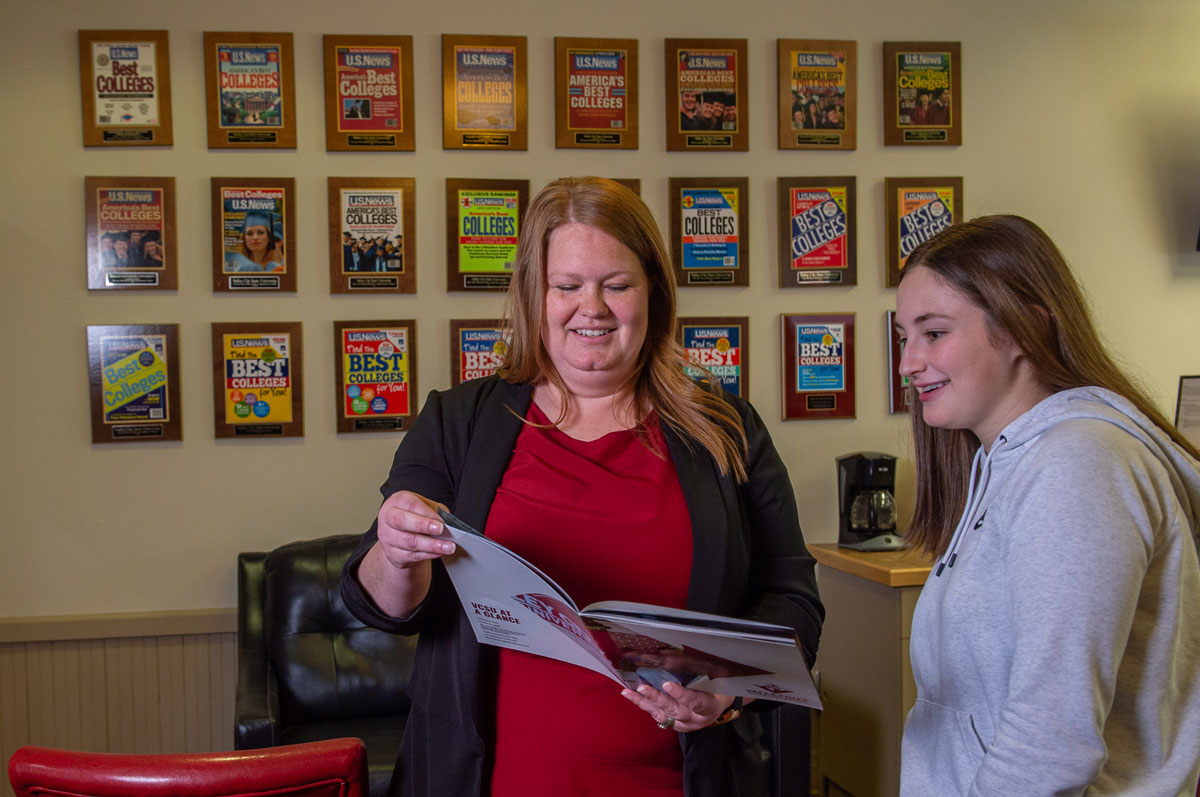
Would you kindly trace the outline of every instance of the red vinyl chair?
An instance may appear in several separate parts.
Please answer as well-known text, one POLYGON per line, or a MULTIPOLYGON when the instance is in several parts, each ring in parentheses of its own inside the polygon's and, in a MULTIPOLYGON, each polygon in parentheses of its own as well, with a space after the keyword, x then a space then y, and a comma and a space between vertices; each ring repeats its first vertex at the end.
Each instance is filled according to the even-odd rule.
POLYGON ((16 797, 253 797, 260 794, 275 797, 368 797, 366 757, 362 741, 355 737, 231 752, 172 754, 124 754, 80 752, 27 745, 17 750, 9 761, 8 775, 16 797))

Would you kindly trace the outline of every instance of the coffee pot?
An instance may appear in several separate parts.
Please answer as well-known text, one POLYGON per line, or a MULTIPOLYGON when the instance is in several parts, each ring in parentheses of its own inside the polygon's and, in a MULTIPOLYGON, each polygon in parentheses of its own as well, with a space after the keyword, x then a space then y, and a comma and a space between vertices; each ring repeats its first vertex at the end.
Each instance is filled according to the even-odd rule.
POLYGON ((894 493, 896 457, 886 454, 868 451, 849 454, 837 458, 839 509, 839 546, 864 551, 890 550, 908 547, 897 531, 894 493))

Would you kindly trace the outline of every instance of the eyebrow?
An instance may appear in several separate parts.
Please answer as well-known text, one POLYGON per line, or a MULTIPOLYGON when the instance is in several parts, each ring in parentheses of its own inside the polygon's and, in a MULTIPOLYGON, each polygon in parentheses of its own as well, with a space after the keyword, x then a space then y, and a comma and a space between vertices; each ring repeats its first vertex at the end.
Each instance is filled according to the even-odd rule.
MULTIPOLYGON (((606 273, 599 277, 599 281, 603 282, 617 278, 636 278, 639 273, 637 270, 620 268, 606 273)), ((555 278, 558 279, 569 279, 585 281, 585 277, 582 273, 566 269, 559 271, 547 269, 547 279, 555 278)))
MULTIPOLYGON (((914 325, 918 325, 931 320, 953 320, 949 314, 931 312, 920 315, 913 320, 914 325)), ((903 330, 904 326, 898 322, 894 322, 895 329, 903 330)))

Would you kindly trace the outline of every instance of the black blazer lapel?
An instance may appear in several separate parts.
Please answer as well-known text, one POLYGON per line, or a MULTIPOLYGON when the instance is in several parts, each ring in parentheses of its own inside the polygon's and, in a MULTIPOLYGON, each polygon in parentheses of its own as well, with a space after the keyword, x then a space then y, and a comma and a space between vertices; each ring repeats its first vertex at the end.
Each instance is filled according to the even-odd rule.
POLYGON ((690 450, 680 436, 665 424, 660 423, 669 451, 678 474, 688 508, 693 536, 692 570, 686 607, 690 610, 719 614, 730 599, 727 588, 727 558, 731 526, 736 519, 730 517, 730 507, 724 492, 730 488, 730 480, 719 478, 712 460, 703 449, 690 450))
POLYGON ((477 530, 483 531, 493 500, 508 467, 516 440, 524 425, 522 419, 528 410, 532 395, 532 386, 500 383, 480 406, 477 414, 471 421, 474 425, 464 460, 454 513, 477 530))

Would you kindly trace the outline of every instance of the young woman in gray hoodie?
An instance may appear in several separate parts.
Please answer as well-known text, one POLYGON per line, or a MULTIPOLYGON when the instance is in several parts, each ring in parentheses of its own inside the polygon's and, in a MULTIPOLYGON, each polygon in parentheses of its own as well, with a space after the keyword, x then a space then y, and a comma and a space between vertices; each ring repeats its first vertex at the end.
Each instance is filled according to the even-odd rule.
POLYGON ((1039 227, 1017 216, 991 216, 954 226, 913 251, 903 270, 897 298, 897 328, 905 345, 899 370, 910 382, 918 494, 910 539, 938 559, 915 608, 910 645, 918 698, 906 721, 902 747, 901 795, 1195 795, 1200 772, 1200 579, 1195 536, 1200 528, 1200 452, 1177 432, 1104 351, 1080 291, 1059 250, 1039 227))

